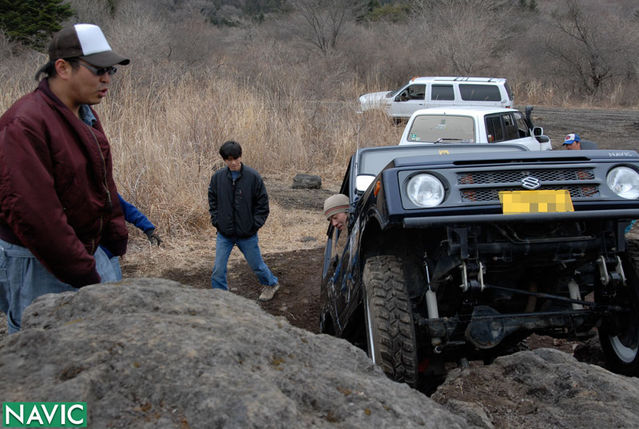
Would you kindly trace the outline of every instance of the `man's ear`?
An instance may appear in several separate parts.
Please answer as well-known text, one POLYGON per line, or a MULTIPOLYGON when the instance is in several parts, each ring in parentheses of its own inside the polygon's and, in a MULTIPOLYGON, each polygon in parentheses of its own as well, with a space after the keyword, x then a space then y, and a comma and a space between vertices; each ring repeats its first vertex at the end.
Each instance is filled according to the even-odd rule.
POLYGON ((57 59, 54 64, 57 76, 58 76, 64 80, 67 80, 71 76, 72 68, 71 64, 67 61, 63 59, 57 59))

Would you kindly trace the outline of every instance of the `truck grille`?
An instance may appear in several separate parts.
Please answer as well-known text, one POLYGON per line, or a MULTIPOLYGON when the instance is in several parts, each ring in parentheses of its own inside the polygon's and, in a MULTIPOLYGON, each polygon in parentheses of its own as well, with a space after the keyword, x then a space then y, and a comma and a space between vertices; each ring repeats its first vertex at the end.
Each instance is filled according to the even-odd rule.
POLYGON ((460 187, 461 200, 465 202, 499 202, 498 192, 505 191, 525 190, 521 184, 523 178, 533 176, 541 182, 540 190, 554 190, 567 189, 570 193, 572 199, 595 198, 599 196, 599 186, 595 179, 594 171, 590 168, 575 168, 573 169, 541 169, 519 170, 507 170, 464 172, 457 173, 457 183, 460 187), (492 185, 487 187, 483 186, 476 187, 471 185, 492 185), (465 185, 470 185, 473 187, 464 189, 465 185), (588 183, 577 183, 583 181, 588 183))

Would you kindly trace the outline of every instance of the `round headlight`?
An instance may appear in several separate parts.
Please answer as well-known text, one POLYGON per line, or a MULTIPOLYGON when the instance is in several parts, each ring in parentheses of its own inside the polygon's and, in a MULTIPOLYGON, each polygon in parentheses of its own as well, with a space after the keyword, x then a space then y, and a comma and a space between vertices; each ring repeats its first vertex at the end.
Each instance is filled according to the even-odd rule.
POLYGON ((620 197, 627 199, 639 199, 639 173, 636 171, 628 167, 616 167, 609 172, 607 176, 607 183, 609 188, 620 197))
POLYGON ((414 176, 408 181, 406 191, 409 198, 412 203, 419 207, 433 207, 438 205, 443 201, 445 193, 443 183, 435 177, 429 174, 419 174, 414 176))

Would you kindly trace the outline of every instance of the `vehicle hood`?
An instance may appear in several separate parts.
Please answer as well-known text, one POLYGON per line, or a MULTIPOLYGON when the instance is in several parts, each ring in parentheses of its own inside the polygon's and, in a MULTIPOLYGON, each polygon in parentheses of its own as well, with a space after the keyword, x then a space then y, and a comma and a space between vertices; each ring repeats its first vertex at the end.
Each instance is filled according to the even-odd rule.
POLYGON ((383 108, 387 106, 391 103, 393 99, 392 94, 393 91, 383 91, 379 92, 368 93, 363 95, 359 97, 360 106, 362 111, 365 111, 371 109, 376 109, 383 108))

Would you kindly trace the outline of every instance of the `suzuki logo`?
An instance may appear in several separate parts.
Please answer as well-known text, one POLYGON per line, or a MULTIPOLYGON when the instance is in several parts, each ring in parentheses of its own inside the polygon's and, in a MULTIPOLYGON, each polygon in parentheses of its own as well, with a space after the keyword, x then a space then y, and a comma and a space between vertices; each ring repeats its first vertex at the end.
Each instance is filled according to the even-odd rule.
POLYGON ((522 185, 525 189, 532 190, 539 188, 541 184, 540 180, 536 178, 531 176, 527 176, 521 180, 522 185))

